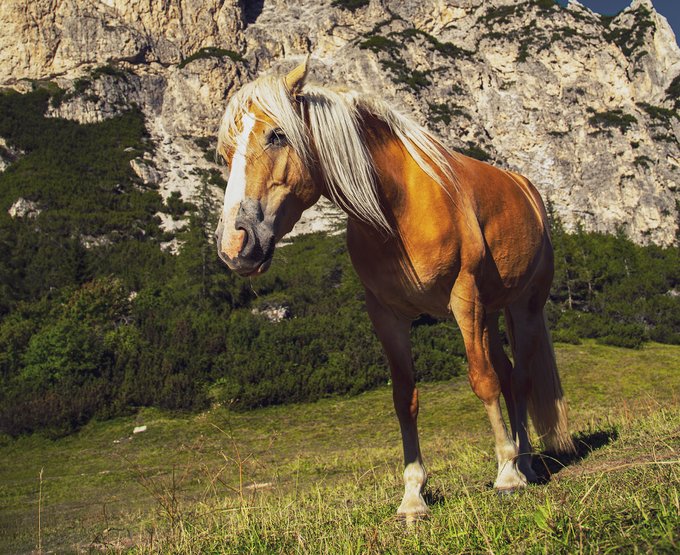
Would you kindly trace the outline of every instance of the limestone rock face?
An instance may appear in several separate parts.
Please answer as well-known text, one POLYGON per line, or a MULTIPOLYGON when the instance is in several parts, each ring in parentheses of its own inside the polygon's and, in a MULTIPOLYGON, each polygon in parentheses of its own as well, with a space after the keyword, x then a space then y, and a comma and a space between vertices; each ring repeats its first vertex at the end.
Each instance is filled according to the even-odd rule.
POLYGON ((150 39, 151 57, 162 64, 176 63, 203 47, 219 46, 237 49, 242 45, 243 13, 242 3, 238 0, 172 0, 161 2, 150 2, 146 0, 104 0, 100 2, 111 7, 111 13, 133 28, 142 30, 150 39))
POLYGON ((161 2, 151 2, 145 0, 71 0, 3 0, 0 10, 0 69, 5 81, 42 78, 68 73, 85 64, 102 64, 107 62, 125 60, 137 63, 158 62, 164 64, 177 63, 203 47, 217 46, 237 49, 242 44, 243 10, 239 0, 169 0, 161 2))
MULTIPOLYGON (((651 0, 636 0, 615 18, 601 18, 574 0, 564 9, 545 0, 372 0, 351 11, 328 0, 168 0, 160 3, 141 0, 4 0, 0 5, 0 85, 28 91, 32 80, 51 80, 66 91, 61 103, 50 108, 50 115, 90 122, 113 116, 135 104, 143 110, 155 148, 151 160, 136 160, 141 180, 157 183, 165 199, 174 191, 191 201, 209 172, 222 171, 211 156, 218 122, 230 93, 266 71, 286 71, 311 52, 313 81, 358 89, 377 95, 437 133, 451 147, 526 175, 552 204, 568 228, 582 223, 587 229, 611 232, 621 228, 637 242, 673 243, 677 234, 680 170, 680 121, 675 110, 680 107, 680 49, 668 22, 654 10, 651 0)), ((294 232, 334 229, 342 218, 336 208, 324 203, 307 214, 294 232)), ((213 186, 216 200, 222 192, 213 186)))

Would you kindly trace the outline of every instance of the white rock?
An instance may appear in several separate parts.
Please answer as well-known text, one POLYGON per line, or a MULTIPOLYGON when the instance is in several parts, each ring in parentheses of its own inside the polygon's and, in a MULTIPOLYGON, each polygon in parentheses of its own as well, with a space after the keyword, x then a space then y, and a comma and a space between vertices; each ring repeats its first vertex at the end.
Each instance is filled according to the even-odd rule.
POLYGON ((139 159, 133 159, 129 161, 131 167, 137 176, 141 179, 144 184, 150 184, 154 185, 158 183, 160 176, 159 172, 149 164, 146 163, 139 159))
POLYGON ((20 197, 20 198, 16 200, 8 210, 8 214, 13 218, 35 218, 42 212, 38 207, 38 203, 20 197))
POLYGON ((260 309, 256 308, 251 310, 252 315, 261 316, 273 323, 277 323, 289 318, 290 318, 290 310, 288 306, 271 304, 260 309))
POLYGON ((98 247, 110 245, 112 242, 109 236, 105 235, 94 236, 90 235, 81 235, 80 240, 81 244, 87 249, 97 248, 98 247))

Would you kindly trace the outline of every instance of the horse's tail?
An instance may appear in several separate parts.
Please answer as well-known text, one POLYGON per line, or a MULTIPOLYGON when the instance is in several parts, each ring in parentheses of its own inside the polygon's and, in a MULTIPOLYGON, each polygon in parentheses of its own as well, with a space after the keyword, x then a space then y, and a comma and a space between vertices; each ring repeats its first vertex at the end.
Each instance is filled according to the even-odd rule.
POLYGON ((574 453, 576 449, 569 433, 567 413, 567 401, 564 397, 555 359, 555 353, 545 317, 543 313, 536 343, 536 352, 529 365, 529 373, 531 381, 531 388, 528 401, 529 414, 534 425, 546 448, 557 453, 574 453))
POLYGON ((568 429, 567 403, 563 393, 557 367, 552 341, 547 325, 545 315, 541 314, 534 346, 534 356, 530 357, 528 372, 531 385, 528 400, 528 410, 535 429, 548 450, 556 452, 571 453, 575 452, 575 447, 568 429))

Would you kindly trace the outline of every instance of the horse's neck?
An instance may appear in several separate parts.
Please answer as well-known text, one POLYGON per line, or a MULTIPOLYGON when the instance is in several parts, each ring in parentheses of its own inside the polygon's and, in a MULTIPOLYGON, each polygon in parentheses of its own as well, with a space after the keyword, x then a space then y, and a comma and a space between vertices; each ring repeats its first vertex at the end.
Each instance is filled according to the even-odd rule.
POLYGON ((401 229, 404 219, 411 220, 440 214, 444 217, 451 205, 452 195, 457 196, 457 190, 453 187, 443 186, 428 174, 411 155, 400 139, 394 134, 386 123, 371 115, 362 115, 365 125, 363 131, 365 142, 374 164, 379 197, 389 216, 401 229))
POLYGON ((387 124, 370 114, 361 114, 364 124, 363 133, 364 141, 373 161, 375 169, 377 192, 382 204, 392 212, 392 216, 398 215, 400 207, 404 201, 407 193, 405 179, 409 170, 414 171, 410 166, 414 162, 399 139, 394 135, 387 124))

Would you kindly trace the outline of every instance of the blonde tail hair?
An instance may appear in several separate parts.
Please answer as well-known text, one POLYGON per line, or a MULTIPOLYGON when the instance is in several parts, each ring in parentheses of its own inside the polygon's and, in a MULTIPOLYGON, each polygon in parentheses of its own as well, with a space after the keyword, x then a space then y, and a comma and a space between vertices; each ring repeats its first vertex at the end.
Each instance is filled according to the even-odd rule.
POLYGON ((560 453, 572 453, 576 451, 575 446, 568 430, 568 410, 557 369, 556 361, 550 333, 547 327, 545 315, 542 315, 543 325, 536 344, 537 351, 531 359, 529 373, 532 385, 528 400, 528 410, 534 427, 548 450, 560 453))

